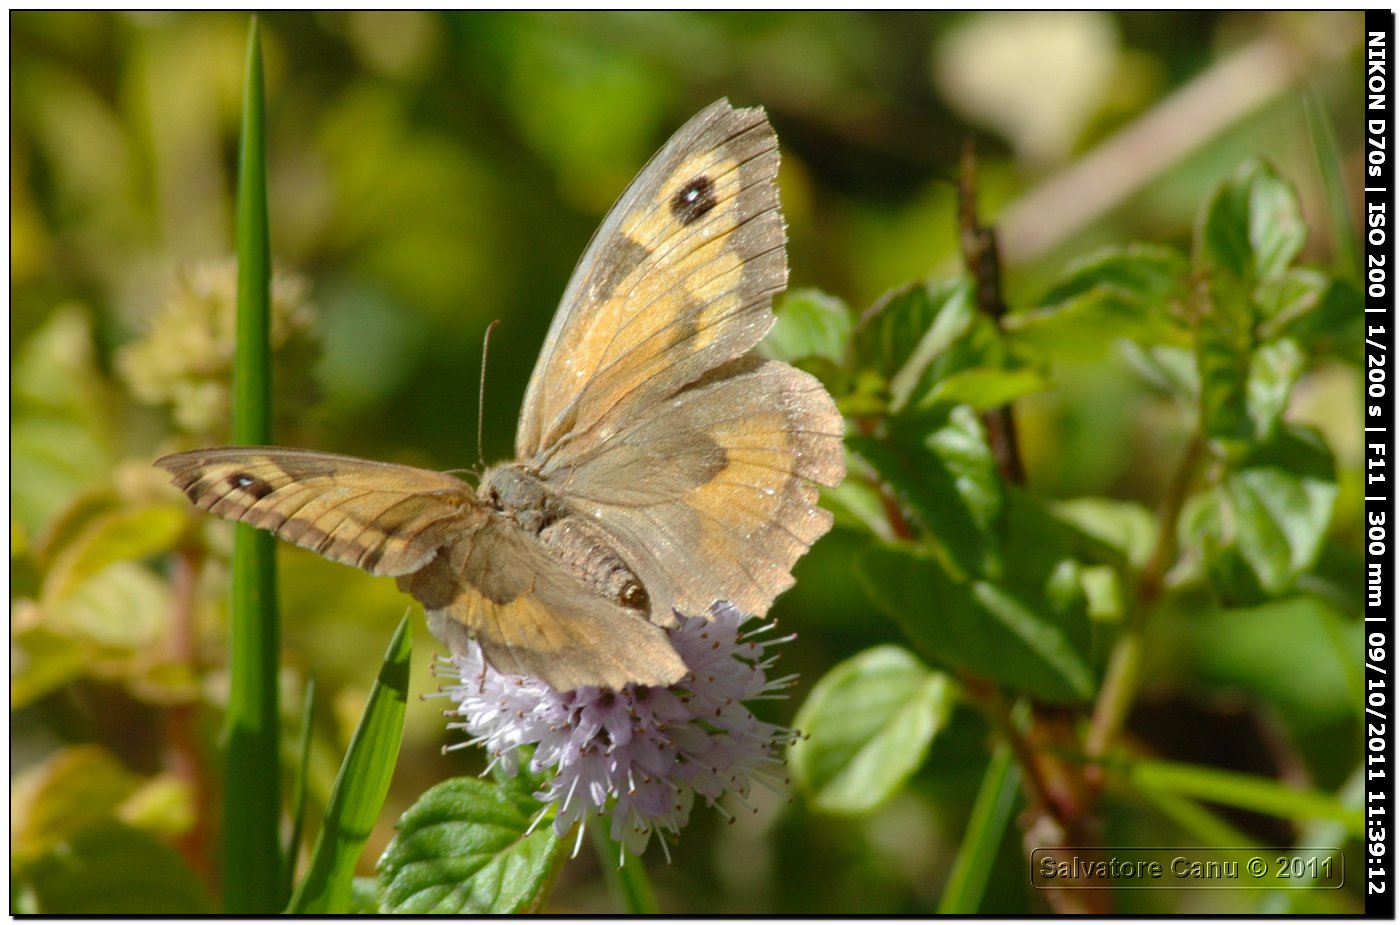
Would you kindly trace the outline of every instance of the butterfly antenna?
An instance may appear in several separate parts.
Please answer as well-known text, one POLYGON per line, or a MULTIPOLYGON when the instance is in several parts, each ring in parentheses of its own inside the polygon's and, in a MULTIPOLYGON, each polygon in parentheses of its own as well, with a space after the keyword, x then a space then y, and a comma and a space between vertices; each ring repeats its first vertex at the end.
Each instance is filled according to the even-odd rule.
POLYGON ((488 325, 483 338, 483 357, 482 361, 479 391, 477 440, 478 446, 478 463, 484 473, 485 468, 483 436, 484 430, 484 415, 487 365, 489 353, 489 345, 492 332, 501 323, 501 319, 495 319, 488 325))

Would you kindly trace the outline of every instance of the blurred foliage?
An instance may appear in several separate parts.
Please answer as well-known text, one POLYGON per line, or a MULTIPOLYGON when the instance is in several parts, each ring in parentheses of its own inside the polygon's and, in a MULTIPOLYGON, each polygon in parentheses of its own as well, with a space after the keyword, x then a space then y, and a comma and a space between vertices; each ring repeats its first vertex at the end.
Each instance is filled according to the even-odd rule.
MULTIPOLYGON (((1361 155, 1360 16, 1348 13, 355 13, 264 13, 273 252, 282 271, 276 441, 443 469, 472 465, 480 339, 495 317, 485 416, 485 458, 509 455, 517 404, 565 280, 602 213, 667 134, 715 97, 767 107, 781 142, 793 288, 767 349, 822 376, 852 420, 853 479, 827 497, 839 526, 807 556, 775 614, 800 636, 782 659, 803 680, 772 717, 817 724, 793 773, 809 792, 752 795, 756 814, 696 813, 672 864, 650 863, 663 912, 928 912, 936 907, 988 760, 988 720, 954 696, 948 664, 1059 704, 1092 698, 1153 547, 1158 506, 1194 433, 1210 444, 1174 526, 1181 552, 1145 629, 1140 687, 1125 738, 1132 751, 1345 795, 1359 753, 1361 484, 1356 266, 1327 270, 1351 248, 1328 184, 1353 198, 1361 155), (1176 94, 1262 47, 1281 65, 1249 73, 1262 101, 1203 133, 1196 121, 1168 127, 1195 142, 1088 220, 1037 249, 1008 252, 1004 331, 979 314, 959 271, 953 178, 963 139, 977 138, 982 210, 1013 241, 1061 216, 1016 212, 1094 152, 1116 152, 1104 180, 1135 169, 1116 133, 1170 112, 1176 94), (979 413, 1013 400, 1028 487, 999 478, 979 413), (1298 94, 1306 86, 1336 130, 1341 165, 1319 164, 1298 94)), ((192 509, 149 464, 160 453, 224 440, 233 181, 247 17, 232 13, 14 12, 11 17, 11 702, 13 911, 191 912, 213 907, 229 529, 192 509)), ((294 767, 300 690, 312 672, 323 692, 310 751, 307 817, 320 819, 402 598, 390 583, 281 547, 287 767, 294 767)), ((1282 845, 1312 831, 1301 818, 1211 807, 1210 823, 1173 793, 1133 792, 1130 779, 1105 797, 1106 844, 1203 844, 1223 830, 1282 845)), ((473 750, 439 753, 452 740, 435 708, 416 698, 433 683, 422 663, 414 667, 402 758, 360 872, 371 874, 395 819, 435 783, 481 769, 473 750)), ((1038 912, 1014 832, 995 851, 981 912, 1038 912)), ((1252 893, 1125 893, 1121 911, 1256 912, 1252 893)), ((564 865, 545 909, 596 912, 611 907, 587 857, 564 865)), ((1355 911, 1354 886, 1286 900, 1298 911, 1355 911)), ((440 885, 400 877, 407 842, 386 868, 408 909, 440 885)), ((418 619, 416 652, 435 648, 418 619)))

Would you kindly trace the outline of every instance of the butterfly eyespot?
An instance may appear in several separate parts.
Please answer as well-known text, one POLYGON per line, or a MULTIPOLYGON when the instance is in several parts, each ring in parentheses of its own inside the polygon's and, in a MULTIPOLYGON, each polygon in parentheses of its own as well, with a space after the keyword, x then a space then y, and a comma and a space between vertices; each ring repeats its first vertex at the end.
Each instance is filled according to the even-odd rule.
POLYGON ((251 494, 255 499, 260 500, 272 492, 273 488, 266 483, 246 473, 235 473, 227 478, 227 484, 233 489, 251 494))
POLYGON ((687 182, 671 199, 670 206, 672 213, 685 225, 690 225, 717 205, 713 181, 708 176, 700 175, 687 182))

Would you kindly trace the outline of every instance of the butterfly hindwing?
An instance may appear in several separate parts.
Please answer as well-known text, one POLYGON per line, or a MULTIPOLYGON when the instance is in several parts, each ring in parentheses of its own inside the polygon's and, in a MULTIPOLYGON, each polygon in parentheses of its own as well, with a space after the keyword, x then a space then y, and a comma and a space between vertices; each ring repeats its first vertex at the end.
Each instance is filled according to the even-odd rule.
POLYGON ((586 685, 618 689, 630 682, 663 686, 679 681, 687 669, 661 629, 644 618, 593 593, 531 538, 510 522, 493 515, 473 530, 471 538, 441 551, 432 563, 414 575, 399 578, 399 586, 423 603, 432 629, 456 654, 463 651, 468 633, 480 643, 488 660, 498 671, 540 678, 561 692, 586 685))
POLYGON ((843 478, 842 419, 818 379, 783 363, 746 357, 725 365, 671 398, 643 411, 633 423, 585 458, 544 472, 549 481, 567 487, 568 503, 591 514, 627 551, 663 621, 673 607, 687 613, 704 613, 715 600, 730 600, 746 612, 765 613, 775 596, 792 584, 791 567, 831 525, 831 515, 817 506, 817 484, 835 485, 843 478))

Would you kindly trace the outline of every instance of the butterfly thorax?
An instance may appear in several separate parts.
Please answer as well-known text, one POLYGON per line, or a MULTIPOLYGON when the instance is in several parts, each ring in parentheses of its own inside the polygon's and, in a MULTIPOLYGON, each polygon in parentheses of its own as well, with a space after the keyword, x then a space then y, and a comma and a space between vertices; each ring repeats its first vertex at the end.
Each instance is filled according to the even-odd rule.
POLYGON ((482 478, 479 497, 486 506, 511 519, 525 532, 533 536, 563 565, 596 594, 647 617, 651 617, 651 599, 638 576, 610 541, 607 532, 585 515, 574 510, 551 491, 548 484, 528 468, 515 463, 507 463, 489 469, 482 478))
POLYGON ((552 523, 568 515, 565 507, 548 489, 544 482, 533 472, 519 464, 508 463, 492 467, 485 472, 480 483, 479 496, 482 503, 512 519, 526 532, 537 536, 552 523))

